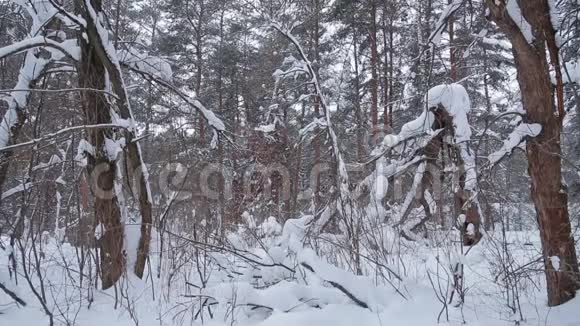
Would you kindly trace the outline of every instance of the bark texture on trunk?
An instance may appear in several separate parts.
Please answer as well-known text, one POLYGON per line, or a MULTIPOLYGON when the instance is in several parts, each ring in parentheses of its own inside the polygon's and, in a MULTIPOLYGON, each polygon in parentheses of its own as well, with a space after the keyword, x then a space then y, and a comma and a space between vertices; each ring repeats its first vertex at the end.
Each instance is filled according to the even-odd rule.
MULTIPOLYGON (((478 201, 472 197, 475 195, 472 190, 466 189, 466 179, 468 175, 468 169, 475 169, 475 166, 470 166, 464 159, 464 155, 469 155, 468 151, 470 150, 467 143, 463 143, 455 144, 449 153, 455 164, 459 169, 459 186, 457 190, 454 194, 455 216, 456 217, 462 214, 465 218, 460 227, 462 241, 464 246, 472 246, 478 243, 482 237, 480 230, 480 226, 482 218, 478 201), (452 156, 451 152, 455 153, 452 156)), ((442 132, 441 137, 446 135, 453 136, 455 135, 454 125, 453 120, 446 108, 440 105, 438 108, 432 108, 436 119, 432 129, 445 128, 444 135, 442 132)), ((443 150, 443 145, 439 143, 438 151, 431 154, 436 161, 440 151, 443 150)), ((443 199, 438 202, 438 207, 443 205, 443 199)))
MULTIPOLYGON (((578 265, 569 217, 567 191, 562 183, 561 164, 561 149, 560 142, 563 112, 559 104, 556 108, 546 52, 550 53, 553 67, 559 69, 558 56, 554 47, 555 31, 550 21, 549 6, 547 0, 535 0, 519 1, 523 16, 531 24, 534 40, 530 43, 507 12, 505 3, 487 0, 491 18, 509 38, 512 44, 523 105, 526 111, 528 122, 542 124, 542 132, 535 138, 527 142, 528 171, 532 181, 531 194, 536 209, 544 258, 548 297, 548 305, 553 306, 564 303, 575 297, 576 291, 579 287, 578 265), (559 268, 555 269, 552 263, 553 257, 559 257, 559 268)), ((560 91, 557 90, 558 102, 562 101, 560 91)))
POLYGON ((463 244, 465 246, 472 246, 478 243, 482 237, 480 229, 481 226, 482 216, 477 196, 472 190, 466 189, 466 185, 468 174, 468 169, 475 169, 475 166, 469 166, 464 160, 461 152, 469 151, 468 144, 464 143, 456 144, 455 153, 456 151, 456 164, 459 168, 460 172, 459 183, 459 187, 457 191, 454 195, 456 213, 464 215, 465 219, 460 226, 463 244))
MULTIPOLYGON (((88 156, 87 172, 90 177, 91 188, 95 197, 94 207, 95 221, 95 226, 100 225, 103 229, 102 235, 98 242, 100 250, 100 266, 102 286, 105 290, 114 285, 121 276, 125 267, 125 260, 123 249, 124 228, 121 221, 121 214, 118 199, 114 191, 114 183, 117 168, 115 162, 110 160, 105 150, 105 138, 112 138, 112 131, 100 128, 87 130, 88 139, 94 150, 93 154, 88 156)), ((79 87, 89 89, 105 89, 105 68, 98 58, 94 45, 87 43, 83 37, 79 37, 81 50, 81 57, 78 65, 79 77, 79 87)), ((94 124, 111 123, 110 109, 103 92, 81 91, 81 100, 86 124, 94 124)))
MULTIPOLYGON (((104 89, 106 72, 108 73, 109 81, 116 96, 116 107, 121 118, 133 122, 133 118, 121 72, 119 62, 115 62, 116 58, 107 54, 111 49, 111 44, 103 44, 107 41, 101 38, 98 25, 102 23, 94 20, 90 10, 86 8, 89 4, 97 15, 102 14, 102 5, 100 0, 87 1, 79 5, 79 8, 83 8, 83 15, 87 23, 84 31, 88 39, 88 44, 83 38, 79 37, 81 43, 83 59, 79 66, 84 70, 80 79, 80 83, 89 83, 81 87, 104 89)), ((126 143, 125 160, 128 184, 138 202, 141 220, 141 234, 139 242, 133 271, 138 277, 142 278, 146 261, 148 257, 151 233, 152 220, 151 205, 146 168, 143 162, 140 146, 135 140, 135 131, 131 125, 124 133, 126 143)), ((98 113, 102 118, 111 121, 111 107, 102 93, 98 95, 84 92, 83 104, 87 115, 98 113), (97 106, 96 109, 90 106, 97 106)), ((121 239, 114 241, 122 243, 123 225, 119 214, 118 222, 113 222, 116 229, 118 224, 120 230, 115 233, 121 239)), ((114 182, 115 176, 113 162, 105 162, 110 165, 112 171, 108 177, 114 182)), ((97 209, 103 209, 107 212, 106 207, 96 206, 97 209)), ((94 144, 102 146, 96 138, 94 144)), ((117 220, 116 213, 110 218, 117 220)), ((119 209, 118 202, 115 198, 117 210, 119 209)), ((101 30, 106 30, 104 26, 100 26, 101 30)), ((111 160, 105 156, 103 159, 111 160)), ((107 186, 110 181, 106 181, 107 186)))

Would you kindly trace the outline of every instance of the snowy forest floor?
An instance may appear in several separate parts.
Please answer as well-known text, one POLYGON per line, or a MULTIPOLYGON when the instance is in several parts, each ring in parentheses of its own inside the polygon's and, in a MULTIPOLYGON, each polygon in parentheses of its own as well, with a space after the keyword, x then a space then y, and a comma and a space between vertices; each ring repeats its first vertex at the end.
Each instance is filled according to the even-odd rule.
MULTIPOLYGON (((54 324, 97 325, 257 325, 280 326, 311 325, 382 325, 410 326, 449 325, 537 325, 580 326, 580 297, 558 307, 547 307, 540 245, 537 231, 506 232, 505 236, 498 231, 488 234, 464 256, 452 253, 462 250, 451 246, 435 246, 431 243, 400 242, 384 264, 399 273, 403 280, 377 277, 377 268, 366 262, 363 278, 339 269, 325 261, 342 261, 337 253, 320 253, 320 259, 310 251, 308 255, 298 254, 292 261, 308 262, 318 275, 314 278, 303 268, 293 277, 280 277, 288 274, 280 266, 251 268, 238 255, 226 252, 203 254, 197 249, 193 249, 177 238, 169 239, 172 249, 167 251, 159 267, 158 242, 152 246, 151 264, 143 281, 131 276, 124 277, 118 289, 97 290, 89 274, 79 278, 77 250, 68 244, 58 244, 53 238, 42 245, 42 262, 41 275, 30 269, 32 281, 40 296, 46 298, 46 307, 54 316, 54 324), (448 298, 453 281, 451 266, 460 260, 464 266, 464 305, 458 305, 458 295, 453 299, 448 298), (369 308, 363 308, 337 288, 329 285, 332 281, 341 284, 347 291, 367 304, 369 308), (38 274, 43 276, 44 290, 40 288, 38 274), (445 310, 442 301, 451 302, 445 310)), ((7 257, 0 257, 0 280, 10 281, 17 294, 26 301, 27 307, 18 306, 4 294, 0 293, 0 325, 49 325, 49 320, 44 309, 28 284, 20 266, 17 286, 8 274, 7 257)), ((271 249, 276 240, 262 242, 264 249, 249 250, 258 256, 267 253, 273 263, 280 261, 289 262, 282 252, 271 249)))

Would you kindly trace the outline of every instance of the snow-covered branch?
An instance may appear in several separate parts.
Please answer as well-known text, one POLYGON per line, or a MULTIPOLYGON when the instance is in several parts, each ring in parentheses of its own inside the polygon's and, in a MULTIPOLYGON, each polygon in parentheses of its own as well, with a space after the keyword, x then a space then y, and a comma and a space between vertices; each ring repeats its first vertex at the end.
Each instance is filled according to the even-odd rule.
POLYGON ((74 47, 74 44, 68 41, 59 42, 51 39, 44 36, 37 36, 28 38, 18 42, 13 43, 4 47, 0 48, 0 59, 16 54, 23 52, 30 49, 41 47, 47 47, 52 48, 57 50, 65 56, 75 60, 79 58, 78 48, 74 47))
POLYGON ((134 69, 147 73, 166 82, 170 83, 172 82, 173 74, 171 67, 168 62, 158 57, 143 53, 133 48, 127 48, 129 49, 119 51, 118 55, 120 64, 124 66, 129 66, 134 69))
POLYGON ((62 129, 56 132, 45 135, 42 137, 36 138, 29 141, 2 147, 0 147, 0 152, 8 151, 23 147, 35 145, 41 142, 72 132, 82 130, 97 129, 119 128, 124 129, 128 127, 121 124, 107 123, 109 124, 84 125, 76 126, 62 129))
POLYGON ((0 200, 3 200, 16 194, 27 190, 31 188, 33 184, 34 183, 29 182, 26 182, 18 185, 1 193, 0 198, 0 200))
POLYGON ((525 144, 526 139, 531 138, 538 136, 542 129, 541 124, 533 124, 521 123, 510 133, 508 137, 503 143, 502 147, 498 151, 491 153, 488 157, 489 163, 489 167, 493 167, 505 157, 511 154, 516 148, 520 147, 525 144))
POLYGON ((430 35, 428 39, 428 43, 431 43, 437 46, 440 42, 441 35, 451 16, 458 10, 459 10, 465 1, 466 0, 454 0, 446 6, 441 14, 433 32, 430 35))
MULTIPOLYGON (((140 69, 134 65, 128 65, 122 61, 121 63, 130 70, 140 75, 146 79, 171 91, 184 101, 191 107, 203 116, 210 126, 217 132, 225 131, 225 125, 221 119, 216 116, 214 112, 208 109, 198 100, 189 96, 170 83, 150 71, 140 69)), ((185 113, 191 113, 190 111, 185 113)))

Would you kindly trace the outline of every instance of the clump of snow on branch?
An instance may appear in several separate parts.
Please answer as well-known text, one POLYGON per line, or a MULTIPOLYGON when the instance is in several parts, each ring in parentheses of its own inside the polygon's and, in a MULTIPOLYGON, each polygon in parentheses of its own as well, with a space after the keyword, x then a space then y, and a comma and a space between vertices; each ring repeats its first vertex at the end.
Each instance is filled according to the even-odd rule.
POLYGON ((432 112, 424 110, 417 118, 403 125, 399 134, 394 137, 385 137, 384 141, 385 145, 391 147, 403 141, 418 135, 422 134, 431 130, 432 125, 434 121, 434 116, 432 112))
POLYGON ((461 142, 469 140, 471 136, 471 129, 466 115, 470 112, 470 99, 464 87, 458 84, 442 84, 434 87, 430 89, 425 97, 426 109, 415 119, 403 125, 399 134, 389 134, 384 137, 382 143, 383 147, 392 148, 409 139, 432 132, 432 126, 435 118, 431 108, 437 108, 439 104, 444 107, 453 119, 456 141, 461 142))
POLYGON ((521 145, 525 143, 525 139, 529 137, 536 137, 541 132, 542 128, 540 124, 533 124, 521 123, 512 131, 508 137, 508 139, 504 141, 502 147, 497 151, 490 154, 488 158, 489 160, 489 164, 492 166, 496 164, 503 158, 513 152, 514 149, 521 145))
POLYGON ((118 54, 120 62, 133 67, 138 70, 145 72, 167 82, 172 82, 173 73, 169 63, 161 58, 144 53, 142 53, 134 49, 129 49, 127 50, 121 50, 118 54))
MULTIPOLYGON (((71 40, 66 40, 61 43, 43 36, 33 36, 4 47, 0 48, 0 58, 12 54, 26 50, 24 62, 19 73, 17 82, 13 89, 17 90, 8 94, 10 95, 5 97, 0 97, 0 99, 8 103, 8 108, 0 124, 0 148, 8 145, 12 136, 12 129, 18 122, 20 112, 25 109, 30 94, 29 90, 37 79, 41 76, 49 63, 53 60, 59 60, 66 54, 72 57, 78 57, 78 46, 71 40), (44 44, 50 45, 62 51, 56 51, 50 47, 46 47, 51 55, 49 59, 38 55, 39 49, 44 44)), ((28 14, 32 21, 29 35, 38 35, 42 28, 48 24, 50 20, 54 18, 57 12, 56 8, 47 5, 42 1, 20 1, 13 1, 23 8, 28 14)))
POLYGON ((560 271, 560 258, 557 256, 550 256, 549 259, 552 266, 556 271, 560 271))
POLYGON ((13 195, 24 191, 32 187, 33 183, 29 182, 25 183, 23 183, 16 186, 3 192, 0 197, 0 199, 4 200, 5 199, 13 195))
POLYGON ((429 38, 434 45, 438 45, 440 42, 442 33, 448 19, 454 12, 460 8, 464 0, 454 0, 449 4, 447 5, 441 14, 434 30, 429 37, 429 38))
POLYGON ((193 100, 193 105, 198 109, 196 110, 200 111, 210 126, 214 128, 215 130, 220 131, 224 131, 225 129, 225 125, 222 120, 217 117, 214 112, 207 109, 202 103, 197 100, 193 100))
POLYGON ((506 4, 506 9, 509 15, 520 30, 527 42, 531 44, 533 42, 534 38, 531 25, 529 23, 523 16, 517 0, 508 0, 506 4))
POLYGON ((468 141, 471 136, 471 128, 467 119, 467 115, 471 109, 470 100, 467 92, 464 87, 458 84, 445 84, 436 86, 430 89, 426 96, 427 108, 434 108, 441 104, 453 119, 456 141, 458 142, 468 141))
POLYGON ((553 27, 556 31, 560 29, 561 28, 562 20, 560 9, 558 8, 558 4, 556 0, 548 0, 550 16, 550 19, 553 27))
POLYGON ((565 64, 565 68, 562 73, 563 77, 563 82, 566 83, 580 83, 580 61, 571 61, 573 62, 568 62, 565 64))

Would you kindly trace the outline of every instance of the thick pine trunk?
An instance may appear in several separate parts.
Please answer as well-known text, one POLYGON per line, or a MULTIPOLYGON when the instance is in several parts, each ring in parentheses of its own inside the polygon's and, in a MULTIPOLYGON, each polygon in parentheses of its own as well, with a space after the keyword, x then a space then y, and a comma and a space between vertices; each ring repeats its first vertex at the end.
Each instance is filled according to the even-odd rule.
POLYGON ((561 304, 573 298, 578 287, 578 265, 568 212, 568 204, 567 191, 562 183, 561 164, 561 148, 560 144, 561 132, 561 124, 560 119, 555 113, 554 98, 552 92, 550 78, 545 62, 538 60, 541 56, 520 56, 516 60, 518 71, 518 79, 522 93, 522 98, 530 123, 538 123, 542 125, 542 131, 538 137, 528 141, 526 149, 528 161, 528 171, 531 178, 531 195, 536 209, 544 258, 548 297, 548 305, 553 306, 561 304), (559 268, 557 271, 552 263, 554 259, 559 259, 559 268))
MULTIPOLYGON (((544 130, 535 140, 527 142, 528 170, 532 180, 531 193, 536 208, 544 258, 548 297, 548 304, 553 307, 574 298, 576 291, 579 287, 578 278, 578 265, 567 207, 567 193, 562 184, 560 150, 560 123, 558 117, 550 114, 551 118, 542 123, 544 130), (553 262, 557 258, 559 262, 559 268, 555 269, 553 262)), ((534 123, 539 121, 532 118, 534 123)), ((547 99, 553 99, 549 95, 547 99)))
POLYGON ((519 1, 524 18, 530 23, 534 32, 534 39, 532 43, 528 42, 517 25, 506 12, 505 3, 487 0, 491 17, 507 36, 512 44, 523 105, 527 114, 527 122, 542 124, 541 134, 527 142, 528 171, 531 178, 531 194, 536 210, 542 244, 548 295, 548 305, 555 306, 566 302, 575 297, 576 291, 580 286, 578 265, 569 217, 567 191, 562 183, 561 164, 561 148, 560 143, 563 113, 561 105, 563 98, 558 88, 557 93, 559 104, 556 108, 546 53, 548 49, 552 58, 552 65, 559 70, 557 49, 555 45, 555 32, 549 19, 549 7, 546 0, 537 0, 519 1))

